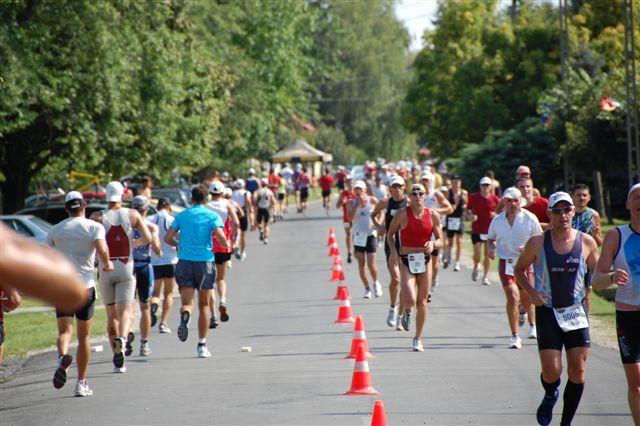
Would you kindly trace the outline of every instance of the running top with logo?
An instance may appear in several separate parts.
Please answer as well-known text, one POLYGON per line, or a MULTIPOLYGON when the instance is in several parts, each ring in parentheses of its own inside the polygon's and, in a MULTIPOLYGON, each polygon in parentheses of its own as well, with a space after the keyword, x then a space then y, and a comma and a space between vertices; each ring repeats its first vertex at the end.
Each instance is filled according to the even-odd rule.
POLYGON ((246 181, 246 190, 252 193, 256 191, 259 187, 260 186, 258 181, 257 178, 253 177, 248 177, 246 181))
POLYGON ((174 219, 171 215, 162 210, 156 214, 149 217, 148 221, 158 226, 159 230, 159 237, 162 249, 162 257, 151 251, 151 264, 156 266, 175 264, 177 263, 177 253, 175 247, 168 245, 164 240, 166 234, 174 219))
POLYGON ((487 234, 492 220, 491 212, 494 212, 500 200, 497 196, 492 194, 485 198, 481 193, 477 192, 472 194, 468 197, 467 208, 478 218, 472 224, 472 233, 477 234, 487 234))
POLYGON ((585 260, 582 255, 582 232, 577 232, 573 246, 569 252, 561 255, 554 250, 550 231, 545 231, 544 240, 540 261, 534 265, 535 283, 535 289, 545 294, 546 298, 545 306, 552 308, 562 308, 571 306, 582 302, 586 296, 586 290, 585 275, 588 269, 585 260))
POLYGON ((629 224, 616 228, 619 234, 620 243, 618 251, 614 259, 614 268, 625 270, 629 275, 629 282, 627 286, 619 286, 616 292, 615 301, 621 303, 636 306, 640 306, 640 234, 634 230, 633 230, 629 224))
POLYGON ((219 216, 214 212, 201 205, 196 205, 178 214, 170 226, 180 232, 178 247, 179 247, 178 258, 182 260, 201 262, 209 262, 214 261, 214 254, 212 250, 212 233, 218 228, 224 228, 224 224, 219 216))
POLYGON ((350 201, 355 199, 355 195, 353 191, 348 190, 344 189, 341 194, 343 198, 343 207, 342 205, 343 212, 343 223, 348 224, 349 222, 347 214, 347 206, 350 201))
POLYGON ((102 211, 102 224, 105 229, 106 242, 109 250, 110 259, 118 260, 124 263, 128 262, 132 256, 133 243, 134 235, 133 228, 130 221, 128 208, 120 208, 115 210, 106 210, 102 211))
MULTIPOLYGON (((232 228, 228 210, 229 200, 220 197, 218 200, 213 200, 206 205, 208 209, 216 213, 224 224, 224 233, 230 245, 233 240, 231 234, 232 228)), ((226 246, 222 246, 214 237, 212 232, 213 253, 230 253, 233 251, 232 247, 226 246)), ((264 188, 259 191, 267 190, 264 188)))
POLYGON ((62 253, 73 263, 84 283, 86 288, 91 288, 95 286, 94 275, 95 251, 95 240, 105 240, 105 231, 103 226, 96 222, 82 217, 70 217, 55 225, 51 228, 47 236, 47 241, 50 246, 55 248, 62 253))
MULTIPOLYGON (((371 218, 371 214, 373 210, 374 206, 373 201, 372 203, 371 198, 367 197, 366 207, 362 207, 358 206, 352 223, 353 229, 354 234, 358 234, 375 235, 375 231, 373 227, 373 222, 371 218)), ((358 201, 354 200, 350 201, 351 203, 355 203, 358 201)))
POLYGON ((577 230, 585 233, 590 234, 593 232, 595 225, 595 216, 596 212, 594 209, 587 207, 585 211, 579 213, 576 211, 572 221, 572 227, 577 230))
POLYGON ((400 245, 404 247, 420 248, 424 248, 425 244, 432 239, 433 229, 433 224, 431 218, 431 211, 429 208, 425 208, 421 218, 416 218, 411 207, 406 207, 407 221, 407 226, 403 229, 400 230, 400 245))
MULTIPOLYGON (((150 264, 151 260, 151 252, 150 247, 151 247, 150 243, 140 246, 134 247, 132 253, 134 261, 134 266, 138 267, 143 266, 150 264)), ((134 239, 138 239, 141 238, 141 235, 137 229, 134 232, 134 239)), ((147 219, 147 223, 150 223, 147 219)))
POLYGON ((257 200, 257 206, 259 209, 263 209, 268 210, 270 207, 270 197, 272 193, 268 188, 263 188, 258 191, 257 200))
POLYGON ((548 215, 548 199, 543 197, 538 197, 533 199, 529 206, 523 207, 535 215, 538 219, 540 223, 550 223, 550 219, 548 215))

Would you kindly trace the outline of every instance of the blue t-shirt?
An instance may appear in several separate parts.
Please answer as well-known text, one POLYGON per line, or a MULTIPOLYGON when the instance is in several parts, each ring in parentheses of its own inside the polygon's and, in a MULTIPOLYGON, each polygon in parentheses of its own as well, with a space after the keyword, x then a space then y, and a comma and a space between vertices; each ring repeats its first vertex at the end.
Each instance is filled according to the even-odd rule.
POLYGON ((212 234, 218 226, 223 229, 224 225, 219 215, 201 205, 196 205, 178 214, 170 226, 180 231, 178 247, 178 258, 183 260, 194 261, 214 261, 214 254, 212 250, 212 234))

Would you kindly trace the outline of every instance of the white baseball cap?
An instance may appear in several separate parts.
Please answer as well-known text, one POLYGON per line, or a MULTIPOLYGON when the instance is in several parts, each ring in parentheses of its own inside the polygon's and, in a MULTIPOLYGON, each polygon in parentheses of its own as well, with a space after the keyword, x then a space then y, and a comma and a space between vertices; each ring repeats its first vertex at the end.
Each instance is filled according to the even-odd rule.
POLYGON ((522 197, 520 190, 515 187, 508 187, 503 193, 503 198, 514 199, 521 199, 522 197))
POLYGON ((416 183, 411 186, 411 192, 416 191, 426 192, 425 188, 422 184, 416 183))
POLYGON ((365 190, 366 190, 366 184, 364 181, 360 180, 359 180, 357 181, 356 181, 353 187, 355 190, 355 188, 359 188, 365 190))
POLYGON ((404 179, 400 176, 394 176, 391 180, 390 184, 391 186, 396 185, 405 185, 405 183, 404 179))
POLYGON ((209 191, 210 193, 218 195, 223 193, 225 189, 225 187, 223 183, 219 181, 214 181, 210 183, 209 191))
POLYGON ((244 187, 245 185, 245 181, 242 179, 237 179, 236 181, 236 185, 240 187, 244 187))
POLYGON ((427 170, 425 170, 421 175, 421 180, 427 179, 431 181, 434 180, 434 176, 433 173, 427 170))
POLYGON ((573 201, 571 197, 568 193, 560 191, 559 191, 552 194, 551 195, 548 200, 548 209, 550 210, 558 203, 564 201, 568 203, 568 204, 572 206, 574 205, 573 201))
POLYGON ((82 203, 83 197, 81 193, 76 191, 71 191, 65 195, 65 205, 67 209, 72 210, 76 210, 82 208, 82 203))
POLYGON ((116 181, 112 181, 107 184, 106 191, 106 202, 121 202, 124 194, 124 187, 120 182, 116 181))
POLYGON ((637 190, 640 190, 640 183, 636 183, 630 188, 628 192, 628 196, 627 200, 630 199, 632 193, 637 190))
POLYGON ((255 174, 255 170, 254 168, 250 168, 248 171, 248 173, 249 175, 254 174, 255 174))
POLYGON ((493 182, 491 178, 486 176, 482 178, 479 183, 481 185, 487 185, 485 184, 491 185, 493 182))

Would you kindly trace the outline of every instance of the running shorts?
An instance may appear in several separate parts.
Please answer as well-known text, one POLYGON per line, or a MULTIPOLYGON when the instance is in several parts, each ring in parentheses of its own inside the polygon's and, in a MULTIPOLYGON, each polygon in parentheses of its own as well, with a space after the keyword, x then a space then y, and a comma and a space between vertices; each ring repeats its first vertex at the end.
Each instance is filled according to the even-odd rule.
POLYGON ((95 305, 96 295, 95 287, 93 287, 88 289, 87 288, 88 296, 87 302, 84 307, 73 313, 69 313, 56 310, 56 318, 67 317, 75 317, 79 320, 83 321, 87 321, 93 318, 95 309, 95 305))
POLYGON ((337 184, 338 189, 340 190, 344 190, 345 186, 345 182, 343 181, 338 181, 337 184))
POLYGON ((301 202, 306 202, 308 198, 309 194, 309 192, 308 188, 301 188, 300 191, 300 196, 301 202))
POLYGON ((284 193, 278 193, 277 196, 277 200, 281 201, 285 200, 286 194, 284 193))
POLYGON ((230 260, 231 260, 231 253, 225 253, 215 252, 214 255, 215 258, 214 261, 216 265, 221 265, 230 260))
POLYGON ((262 223, 260 222, 268 223, 270 219, 270 214, 269 209, 258 208, 257 211, 257 218, 256 216, 257 223, 262 223))
POLYGON ((640 311, 622 311, 616 310, 616 326, 621 359, 623 364, 631 364, 640 363, 640 311))
POLYGON ((128 261, 124 262, 120 260, 112 260, 114 267, 114 271, 106 272, 101 270, 99 273, 99 285, 103 301, 105 305, 122 304, 128 304, 133 303, 136 286, 135 282, 134 267, 133 259, 129 259, 128 261))
POLYGON ((152 294, 154 285, 154 271, 152 266, 148 263, 140 262, 142 263, 134 264, 134 270, 136 278, 136 285, 138 300, 139 302, 144 303, 148 302, 152 294))
POLYGON ((329 197, 331 194, 331 189, 327 189, 329 190, 322 190, 322 195, 323 199, 325 197, 329 197))
POLYGON ((376 236, 372 235, 368 235, 366 243, 366 246, 362 247, 357 246, 356 247, 354 243, 354 252, 359 253, 376 253, 377 248, 377 244, 378 242, 376 236))
POLYGON ((248 228, 248 219, 246 211, 245 210, 245 215, 239 219, 240 230, 244 232, 246 232, 248 228))
POLYGON ((175 278, 175 264, 167 264, 165 265, 153 265, 153 272, 155 280, 166 278, 175 278))
MULTIPOLYGON (((408 255, 400 255, 401 262, 407 267, 408 272, 415 276, 420 275, 418 274, 413 274, 410 270, 408 259, 408 255)), ((428 270, 428 266, 429 256, 425 256, 425 274, 428 270)))
POLYGON ((480 243, 486 242, 487 241, 483 241, 480 237, 481 234, 477 233, 471 233, 471 240, 473 245, 480 243))
POLYGON ((538 306, 535 308, 536 318, 536 325, 538 348, 540 350, 546 349, 559 350, 564 346, 566 350, 578 347, 590 347, 589 327, 581 329, 566 332, 562 330, 558 324, 552 308, 544 306, 538 306))
POLYGON ((176 266, 176 281, 179 287, 193 288, 197 290, 210 290, 214 288, 216 279, 216 271, 214 261, 190 261, 180 259, 176 266))
POLYGON ((448 238, 452 238, 456 235, 464 235, 464 220, 463 222, 461 217, 460 219, 461 219, 460 225, 458 230, 449 230, 446 226, 447 221, 445 218, 445 229, 447 237, 448 238))
POLYGON ((430 254, 432 258, 436 258, 437 259, 439 255, 439 249, 435 249, 433 250, 432 250, 431 254, 430 254))

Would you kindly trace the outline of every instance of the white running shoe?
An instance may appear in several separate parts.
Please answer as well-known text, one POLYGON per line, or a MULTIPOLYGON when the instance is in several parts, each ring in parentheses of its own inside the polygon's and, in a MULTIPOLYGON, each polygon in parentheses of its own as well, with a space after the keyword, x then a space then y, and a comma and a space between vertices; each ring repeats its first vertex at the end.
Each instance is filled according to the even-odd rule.
POLYGON ((140 352, 139 355, 142 356, 148 356, 152 353, 151 352, 148 342, 143 343, 145 344, 141 344, 140 348, 140 352))
POLYGON ((394 307, 389 309, 387 320, 386 322, 389 327, 395 327, 396 325, 397 309, 398 308, 394 307))
POLYGON ((383 292, 381 283, 379 281, 375 281, 373 284, 374 292, 375 297, 379 297, 382 296, 383 292))
POLYGON ((399 331, 406 331, 403 326, 402 321, 402 317, 399 315, 397 315, 396 320, 396 330, 399 331))
POLYGON ((247 256, 246 252, 244 250, 241 255, 241 259, 242 261, 246 260, 247 256))
POLYGON ((370 288, 367 288, 365 291, 364 296, 362 296, 366 299, 371 299, 372 297, 372 292, 370 288))
POLYGON ((85 380, 82 381, 78 380, 76 385, 75 388, 74 393, 76 397, 83 397, 90 396, 94 395, 92 390, 89 386, 87 381, 85 380))
POLYGON ((483 280, 482 284, 486 286, 492 285, 491 284, 491 282, 488 277, 485 276, 483 279, 483 280))
POLYGON ((125 373, 127 371, 126 366, 123 366, 119 368, 115 366, 113 372, 116 373, 125 373))
POLYGON ((521 338, 518 336, 520 335, 510 336, 510 341, 509 348, 521 349, 522 345, 521 338))
POLYGON ((534 324, 530 326, 530 327, 528 335, 528 339, 537 339, 537 332, 535 324, 534 324))
POLYGON ((211 354, 206 345, 202 345, 197 347, 197 357, 200 358, 210 358, 211 356, 211 354))
POLYGON ((455 264, 453 270, 457 272, 458 271, 460 271, 460 264, 459 262, 455 262, 455 264))
POLYGON ((412 347, 413 351, 419 352, 423 352, 424 350, 422 343, 420 340, 421 339, 414 338, 412 343, 412 347))
POLYGON ((171 331, 167 325, 161 323, 159 326, 159 333, 162 334, 171 334, 171 331))
POLYGON ((477 281, 478 276, 479 272, 478 269, 474 269, 472 272, 472 273, 471 277, 473 281, 477 281))

